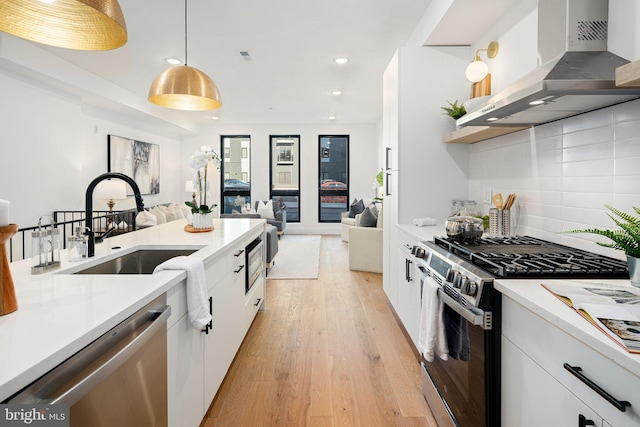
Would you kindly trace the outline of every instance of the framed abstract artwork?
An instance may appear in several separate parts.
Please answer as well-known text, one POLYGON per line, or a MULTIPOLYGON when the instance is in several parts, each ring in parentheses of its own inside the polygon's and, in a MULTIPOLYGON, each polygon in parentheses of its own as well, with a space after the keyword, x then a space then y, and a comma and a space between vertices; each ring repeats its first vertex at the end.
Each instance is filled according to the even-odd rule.
MULTIPOLYGON (((139 141, 114 135, 108 135, 108 172, 120 172, 134 179, 140 190, 142 195, 159 194, 160 186, 160 147, 156 144, 139 141)), ((133 195, 132 191, 127 185, 127 191, 128 195, 133 195)))

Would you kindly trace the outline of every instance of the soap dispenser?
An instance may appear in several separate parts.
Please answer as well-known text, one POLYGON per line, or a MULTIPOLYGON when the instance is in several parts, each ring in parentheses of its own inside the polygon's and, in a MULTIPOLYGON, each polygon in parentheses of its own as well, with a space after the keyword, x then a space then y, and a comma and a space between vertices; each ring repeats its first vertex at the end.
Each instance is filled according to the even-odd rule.
POLYGON ((75 234, 68 238, 68 260, 71 262, 83 261, 82 260, 87 258, 88 248, 88 240, 89 236, 85 234, 85 230, 90 230, 86 227, 81 227, 79 226, 75 228, 75 234))
POLYGON ((32 232, 32 261, 31 274, 40 274, 60 266, 60 238, 59 229, 53 227, 53 219, 47 215, 39 218, 38 223, 38 228, 32 232), (47 229, 42 229, 42 219, 47 216, 50 220, 51 227, 47 229))

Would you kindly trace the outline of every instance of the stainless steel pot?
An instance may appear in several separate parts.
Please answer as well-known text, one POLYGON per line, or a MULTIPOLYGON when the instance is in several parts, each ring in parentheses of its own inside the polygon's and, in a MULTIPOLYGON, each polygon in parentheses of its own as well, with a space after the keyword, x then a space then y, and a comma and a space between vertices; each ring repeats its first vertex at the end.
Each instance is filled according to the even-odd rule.
POLYGON ((448 218, 445 223, 445 229, 448 237, 458 241, 465 241, 478 239, 482 236, 484 228, 482 219, 469 216, 453 216, 448 218))

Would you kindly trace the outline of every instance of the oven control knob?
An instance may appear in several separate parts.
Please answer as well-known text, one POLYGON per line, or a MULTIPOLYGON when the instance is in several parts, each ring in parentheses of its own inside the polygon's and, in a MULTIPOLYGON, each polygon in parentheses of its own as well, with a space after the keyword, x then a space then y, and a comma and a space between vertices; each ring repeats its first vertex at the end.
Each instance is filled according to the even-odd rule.
POLYGON ((469 285, 470 281, 469 278, 463 276, 460 280, 460 286, 459 286, 461 294, 466 294, 468 293, 469 285))
POLYGON ((477 292, 477 285, 474 281, 470 280, 467 279, 465 285, 461 288, 461 292, 464 294, 471 296, 475 296, 477 292))
POLYGON ((466 277, 459 273, 457 273, 454 279, 453 286, 455 288, 461 288, 462 284, 464 280, 467 280, 466 277))
POLYGON ((448 283, 452 283, 453 284, 458 276, 459 276, 459 272, 454 270, 449 270, 447 277, 447 279, 446 279, 448 283))

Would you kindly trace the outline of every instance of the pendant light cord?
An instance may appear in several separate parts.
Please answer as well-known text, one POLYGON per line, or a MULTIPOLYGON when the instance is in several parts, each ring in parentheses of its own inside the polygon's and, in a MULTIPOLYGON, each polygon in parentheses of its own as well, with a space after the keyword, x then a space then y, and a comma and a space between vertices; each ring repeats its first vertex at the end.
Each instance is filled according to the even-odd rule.
POLYGON ((185 31, 185 66, 187 66, 188 60, 187 40, 187 0, 185 0, 185 18, 184 16, 185 22, 185 27, 184 25, 185 31))

